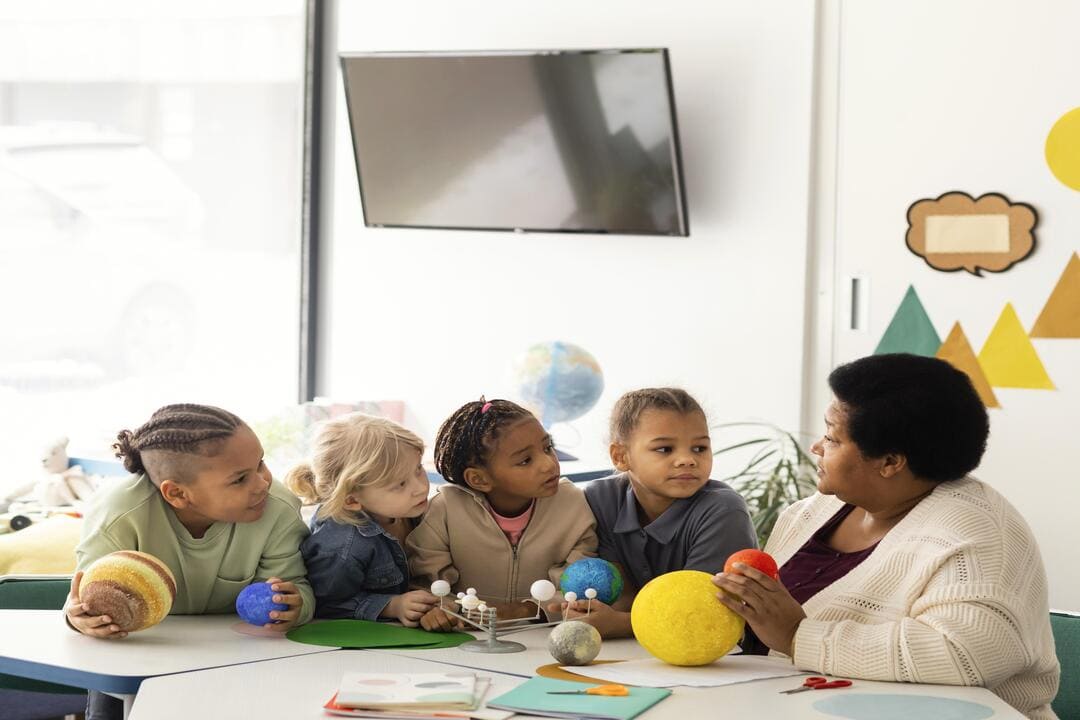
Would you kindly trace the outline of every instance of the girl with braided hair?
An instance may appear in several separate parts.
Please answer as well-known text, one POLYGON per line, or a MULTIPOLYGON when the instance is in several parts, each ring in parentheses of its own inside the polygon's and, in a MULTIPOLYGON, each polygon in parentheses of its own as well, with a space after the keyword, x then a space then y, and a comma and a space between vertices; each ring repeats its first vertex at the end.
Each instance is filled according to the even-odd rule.
MULTIPOLYGON (((300 501, 272 477, 264 462, 262 445, 249 427, 235 415, 219 408, 192 404, 178 404, 161 407, 137 431, 121 430, 113 447, 131 476, 98 493, 84 520, 81 540, 76 549, 77 569, 64 610, 67 623, 82 634, 116 640, 126 635, 107 615, 91 616, 80 601, 79 587, 83 572, 96 559, 119 550, 141 551, 157 557, 169 568, 177 582, 171 614, 233 613, 238 593, 253 582, 270 582, 274 601, 288 606, 287 610, 270 612, 273 621, 264 627, 281 632, 311 619, 315 603, 299 547, 308 531, 299 514, 300 501)), ((92 690, 88 695, 87 720, 123 717, 123 701, 92 690)))
POLYGON ((240 590, 253 582, 268 581, 274 585, 275 601, 289 605, 289 610, 272 613, 276 621, 266 627, 283 632, 310 619, 315 605, 300 552, 300 542, 309 533, 299 514, 299 500, 272 477, 263 460, 263 448, 251 429, 237 416, 220 408, 178 403, 160 408, 137 431, 121 430, 113 449, 132 475, 99 494, 86 516, 81 541, 76 549, 77 569, 65 611, 69 624, 84 634, 108 639, 126 636, 106 616, 88 616, 78 600, 82 570, 100 557, 119 550, 134 550, 152 554, 168 566, 176 579, 177 594, 171 610, 175 614, 231 613, 240 590))
MULTIPOLYGON (((566 565, 596 552, 595 521, 581 490, 561 476, 551 437, 531 413, 510 401, 481 399, 461 406, 439 428, 434 449, 436 468, 449 483, 440 487, 421 523, 406 539, 413 582, 422 587, 440 579, 449 582, 454 593, 472 586, 501 619, 531 616, 531 605, 521 602, 531 597, 530 587, 537 579, 550 579, 556 586, 566 565)), ((423 629, 448 630, 454 627, 452 619, 436 607, 420 618, 423 629)))

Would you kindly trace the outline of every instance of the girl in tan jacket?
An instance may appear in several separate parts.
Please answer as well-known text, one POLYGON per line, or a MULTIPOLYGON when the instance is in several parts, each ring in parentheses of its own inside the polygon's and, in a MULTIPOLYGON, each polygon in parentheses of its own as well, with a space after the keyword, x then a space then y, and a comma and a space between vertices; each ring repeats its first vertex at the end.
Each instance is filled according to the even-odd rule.
MULTIPOLYGON (((412 581, 417 587, 428 587, 433 580, 447 580, 455 593, 471 587, 502 619, 531 616, 534 606, 521 601, 528 599, 532 582, 547 578, 557 585, 563 569, 575 560, 595 555, 597 544, 594 519, 582 491, 562 477, 550 435, 530 412, 507 400, 481 400, 463 405, 440 426, 434 446, 436 468, 449 483, 441 486, 421 524, 406 538, 412 581)), ((430 630, 450 630, 455 623, 437 607, 421 618, 421 627, 430 630)))

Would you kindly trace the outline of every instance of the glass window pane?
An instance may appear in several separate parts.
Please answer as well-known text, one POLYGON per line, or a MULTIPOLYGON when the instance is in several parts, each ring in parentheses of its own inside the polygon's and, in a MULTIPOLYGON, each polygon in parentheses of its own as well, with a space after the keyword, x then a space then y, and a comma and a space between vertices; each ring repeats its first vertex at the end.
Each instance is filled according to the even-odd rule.
POLYGON ((0 434, 4 467, 16 467, 60 434, 72 437, 71 452, 104 455, 117 430, 143 422, 154 408, 172 401, 220 404, 252 422, 296 401, 298 368, 304 16, 303 0, 126 1, 0 1, 0 434))

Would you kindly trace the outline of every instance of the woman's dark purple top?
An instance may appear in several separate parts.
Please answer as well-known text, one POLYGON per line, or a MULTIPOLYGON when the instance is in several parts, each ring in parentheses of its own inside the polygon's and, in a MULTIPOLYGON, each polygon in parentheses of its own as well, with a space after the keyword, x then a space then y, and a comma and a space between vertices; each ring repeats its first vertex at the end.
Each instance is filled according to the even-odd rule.
POLYGON ((803 604, 823 589, 846 575, 872 553, 877 543, 863 550, 846 553, 836 551, 828 545, 827 541, 838 526, 854 509, 854 505, 846 504, 806 542, 779 570, 781 582, 796 601, 803 604))
MULTIPOLYGON (((845 504, 833 517, 816 532, 779 570, 781 582, 796 601, 803 605, 820 591, 846 575, 872 553, 877 543, 865 549, 849 553, 838 552, 828 545, 827 541, 841 522, 854 510, 855 505, 845 504)), ((745 654, 760 655, 768 654, 769 648, 754 635, 751 627, 747 625, 741 646, 745 654)))

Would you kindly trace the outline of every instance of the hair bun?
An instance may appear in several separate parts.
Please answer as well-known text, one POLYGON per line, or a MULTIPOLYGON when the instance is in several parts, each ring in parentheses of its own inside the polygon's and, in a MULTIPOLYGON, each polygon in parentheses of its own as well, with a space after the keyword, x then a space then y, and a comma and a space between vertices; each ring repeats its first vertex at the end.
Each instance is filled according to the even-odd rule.
POLYGON ((117 442, 112 445, 115 452, 115 456, 123 461, 123 465, 126 470, 131 473, 144 473, 145 469, 141 460, 140 452, 133 446, 134 434, 128 430, 121 430, 117 436, 117 442))

